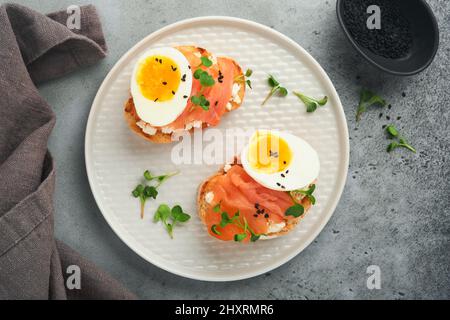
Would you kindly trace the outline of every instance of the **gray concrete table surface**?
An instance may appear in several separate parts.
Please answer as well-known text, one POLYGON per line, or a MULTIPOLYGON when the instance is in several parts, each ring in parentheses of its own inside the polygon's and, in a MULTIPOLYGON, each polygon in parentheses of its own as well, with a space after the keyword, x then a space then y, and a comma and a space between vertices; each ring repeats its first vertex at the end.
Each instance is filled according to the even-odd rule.
POLYGON ((440 30, 440 48, 434 61, 428 69, 415 76, 401 78, 383 74, 361 59, 345 38, 338 25, 335 10, 335 1, 255 1, 106 1, 94 0, 86 2, 25 0, 19 2, 43 13, 67 8, 70 4, 92 3, 98 8, 109 49, 109 56, 98 64, 40 86, 40 91, 57 113, 57 121, 49 145, 57 164, 56 209, 56 233, 58 237, 109 272, 142 298, 159 299, 209 299, 213 298, 256 299, 374 299, 450 298, 450 176, 449 161, 450 21, 450 1, 429 0, 437 17, 440 30), (344 193, 332 218, 314 242, 298 256, 279 268, 257 278, 227 283, 211 283, 191 280, 173 275, 146 262, 123 244, 106 223, 93 198, 86 175, 84 153, 85 128, 92 101, 103 79, 120 57, 137 42, 150 33, 178 20, 205 15, 226 15, 249 19, 270 26, 295 40, 317 59, 331 78, 343 103, 350 135, 350 166, 344 193), (363 85, 381 94, 392 105, 391 109, 370 109, 359 124, 355 123, 355 112, 359 97, 358 91, 363 85), (381 127, 387 123, 394 123, 419 151, 415 154, 402 149, 389 154, 385 151, 388 141, 381 127), (381 270, 381 290, 368 290, 366 267, 377 264, 381 270))

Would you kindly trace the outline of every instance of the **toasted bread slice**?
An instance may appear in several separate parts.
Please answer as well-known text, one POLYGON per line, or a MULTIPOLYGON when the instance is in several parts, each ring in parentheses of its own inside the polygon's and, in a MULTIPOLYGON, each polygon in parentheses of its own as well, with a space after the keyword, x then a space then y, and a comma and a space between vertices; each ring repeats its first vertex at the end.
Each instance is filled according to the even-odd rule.
MULTIPOLYGON (((174 141, 172 138, 172 133, 163 133, 160 129, 153 135, 148 134, 143 131, 136 123, 140 120, 136 112, 133 99, 131 94, 129 98, 126 102, 124 108, 124 117, 130 128, 134 132, 145 139, 154 143, 170 143, 174 141)), ((238 95, 240 99, 240 103, 236 103, 236 101, 232 100, 230 102, 232 107, 230 109, 226 109, 226 113, 236 109, 240 107, 244 98, 245 92, 245 81, 234 81, 238 84, 240 88, 238 92, 238 95)), ((204 49, 199 47, 191 46, 181 46, 176 48, 183 49, 183 52, 192 52, 193 55, 197 53, 203 55, 206 53, 206 55, 210 55, 210 53, 204 49)), ((235 70, 234 79, 238 78, 242 78, 244 75, 241 67, 232 59, 227 57, 224 59, 228 59, 236 66, 235 70)), ((201 128, 205 128, 207 126, 204 122, 201 128)), ((192 133, 193 129, 189 130, 189 132, 192 133)))
MULTIPOLYGON (((211 205, 206 202, 205 197, 208 192, 212 190, 212 179, 218 176, 223 175, 226 173, 224 169, 226 167, 222 167, 218 172, 200 184, 197 196, 197 202, 198 214, 202 222, 206 225, 206 215, 208 210, 211 205)), ((260 239, 269 239, 284 235, 290 232, 299 222, 306 214, 312 206, 311 202, 306 196, 301 199, 297 199, 299 203, 303 205, 304 209, 305 209, 304 214, 297 218, 292 218, 284 220, 286 224, 284 228, 278 232, 268 234, 260 239)), ((241 165, 237 164, 236 158, 233 165, 241 165)))

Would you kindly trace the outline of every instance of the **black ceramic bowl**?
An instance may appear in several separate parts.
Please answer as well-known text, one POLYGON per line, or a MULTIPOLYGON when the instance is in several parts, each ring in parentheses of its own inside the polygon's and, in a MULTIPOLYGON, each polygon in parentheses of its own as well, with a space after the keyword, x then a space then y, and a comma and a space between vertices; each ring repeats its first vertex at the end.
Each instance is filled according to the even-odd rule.
POLYGON ((398 0, 398 4, 401 11, 409 21, 413 40, 412 46, 408 54, 404 57, 395 59, 387 58, 376 54, 358 44, 350 33, 343 20, 343 2, 346 0, 337 0, 337 14, 339 22, 347 37, 352 44, 356 49, 364 58, 377 67, 391 74, 403 76, 416 74, 426 69, 433 60, 438 48, 439 40, 439 32, 435 16, 427 3, 423 0, 398 0))

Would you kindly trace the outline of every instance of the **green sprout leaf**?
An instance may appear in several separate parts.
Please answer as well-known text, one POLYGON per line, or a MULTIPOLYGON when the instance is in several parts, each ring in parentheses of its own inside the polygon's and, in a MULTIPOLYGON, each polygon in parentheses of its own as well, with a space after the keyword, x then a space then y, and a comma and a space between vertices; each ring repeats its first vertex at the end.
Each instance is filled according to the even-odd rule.
POLYGON ((234 81, 238 83, 243 83, 247 84, 247 85, 251 90, 252 88, 252 87, 250 79, 245 79, 251 76, 253 72, 251 69, 247 69, 245 73, 245 74, 240 75, 234 78, 234 81))
POLYGON ((144 189, 144 194, 146 198, 151 198, 156 199, 157 194, 158 196, 158 190, 157 192, 156 187, 152 186, 146 186, 144 189))
POLYGON ((204 56, 200 57, 202 65, 206 67, 208 67, 212 66, 213 62, 207 57, 204 56))
POLYGON ((302 216, 304 212, 304 207, 300 204, 297 203, 287 209, 285 213, 286 216, 292 216, 296 218, 302 216))
POLYGON ((199 96, 192 96, 191 98, 191 102, 195 105, 199 106, 204 110, 206 111, 209 110, 210 102, 206 99, 207 98, 203 95, 199 96))
POLYGON ((227 213, 226 212, 222 212, 221 216, 221 220, 220 225, 222 228, 231 223, 232 223, 233 220, 230 218, 229 217, 227 213))
POLYGON ((234 241, 239 242, 243 241, 247 236, 247 234, 245 233, 241 233, 243 234, 235 234, 234 237, 234 241))
POLYGON ((312 205, 315 205, 316 201, 315 196, 314 198, 313 193, 315 190, 316 186, 317 185, 313 184, 311 186, 301 189, 290 191, 291 196, 294 201, 296 201, 296 196, 298 193, 303 195, 307 197, 310 201, 312 205))
POLYGON ((220 210, 220 203, 218 203, 213 207, 213 211, 215 212, 219 212, 220 210))
POLYGON ((146 170, 144 173, 144 178, 149 181, 150 181, 154 178, 153 177, 149 170, 146 170))
POLYGON ((203 74, 204 70, 200 69, 197 69, 194 73, 193 75, 195 79, 200 79, 201 74, 203 74))
POLYGON ((392 142, 388 145, 387 150, 387 152, 391 152, 392 151, 396 148, 398 147, 398 143, 394 142, 392 142))
POLYGON ((156 199, 158 193, 157 188, 165 181, 169 178, 179 173, 178 171, 171 173, 157 176, 153 176, 149 170, 146 170, 143 175, 144 176, 145 184, 138 184, 132 192, 132 197, 139 198, 140 202, 140 215, 142 219, 144 216, 144 210, 146 201, 150 198, 156 199), (147 183, 152 183, 150 182, 157 181, 151 185, 147 185, 147 183))
POLYGON ((362 89, 360 95, 360 99, 356 115, 356 119, 358 122, 361 118, 361 116, 367 109, 367 108, 373 105, 377 105, 384 106, 386 105, 386 101, 376 94, 371 91, 366 89, 362 89))
POLYGON ((169 217, 171 213, 171 210, 169 206, 165 204, 161 204, 157 209, 154 215, 154 222, 162 221, 165 222, 169 217))
POLYGON ((214 85, 215 84, 215 80, 214 79, 210 74, 205 71, 203 71, 200 75, 199 79, 200 83, 203 87, 209 87, 214 85))
MULTIPOLYGON (((221 220, 219 224, 220 227, 223 228, 230 224, 233 224, 243 229, 243 234, 234 234, 234 239, 239 242, 243 240, 247 237, 247 231, 249 231, 251 235, 251 241, 253 242, 257 241, 261 235, 255 234, 248 224, 246 219, 243 216, 244 225, 241 221, 240 216, 240 212, 238 211, 230 218, 227 212, 221 212, 221 220)), ((222 235, 217 229, 217 225, 211 225, 211 232, 217 235, 222 235)), ((220 212, 220 202, 213 207, 213 212, 220 212)))
POLYGON ((177 205, 171 209, 167 204, 161 204, 156 211, 153 220, 155 223, 161 221, 166 229, 170 237, 173 238, 173 230, 177 222, 182 223, 187 222, 191 217, 190 215, 184 212, 181 206, 177 205))
POLYGON ((217 225, 213 225, 211 226, 211 230, 214 234, 219 235, 221 235, 221 231, 220 233, 217 229, 217 225))
POLYGON ((137 198, 143 194, 144 189, 144 185, 140 184, 139 185, 138 184, 132 192, 132 195, 136 198, 137 198))
POLYGON ((279 86, 279 82, 271 75, 269 75, 268 79, 268 83, 270 87, 274 88, 278 86, 279 86))
POLYGON ((182 206, 177 205, 173 207, 171 211, 171 215, 174 221, 185 222, 187 221, 192 217, 188 214, 184 213, 181 207, 182 206))
POLYGON ((287 96, 288 92, 286 88, 282 87, 279 87, 278 92, 278 94, 282 97, 283 97, 287 96))
POLYGON ((200 105, 201 101, 200 97, 198 96, 192 96, 191 98, 191 102, 196 105, 200 105))
POLYGON ((415 153, 416 153, 416 149, 411 145, 410 145, 404 137, 401 137, 399 132, 395 126, 394 125, 390 125, 386 127, 386 131, 391 138, 396 138, 399 140, 396 142, 392 142, 388 145, 387 150, 387 152, 391 152, 395 149, 400 147, 405 148, 415 153))
POLYGON ((276 92, 279 96, 283 97, 287 96, 288 92, 288 90, 284 87, 282 87, 278 81, 271 75, 269 75, 268 80, 267 80, 270 87, 272 88, 266 97, 263 101, 261 105, 263 106, 276 92))
POLYGON ((397 137, 399 136, 399 132, 398 131, 394 125, 390 125, 386 127, 386 132, 392 137, 397 137))
POLYGON ((325 96, 319 100, 309 97, 299 92, 293 92, 305 105, 309 113, 313 112, 320 106, 324 106, 327 102, 329 97, 325 96))

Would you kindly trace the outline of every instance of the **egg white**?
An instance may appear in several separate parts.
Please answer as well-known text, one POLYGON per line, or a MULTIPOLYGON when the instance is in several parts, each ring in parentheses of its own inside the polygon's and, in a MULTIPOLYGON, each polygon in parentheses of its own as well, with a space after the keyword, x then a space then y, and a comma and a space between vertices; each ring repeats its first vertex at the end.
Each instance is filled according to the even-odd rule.
POLYGON ((147 51, 139 57, 133 69, 130 88, 137 114, 141 120, 155 127, 160 127, 165 126, 176 120, 179 115, 183 112, 187 105, 192 89, 192 73, 189 67, 189 62, 185 56, 177 49, 170 47, 163 47, 151 49, 147 51), (180 81, 179 86, 175 94, 171 100, 163 101, 155 101, 148 99, 142 95, 137 82, 137 75, 140 63, 144 61, 148 57, 156 55, 164 56, 173 60, 178 66, 181 75, 186 74, 185 81, 180 81))
POLYGON ((262 173, 255 170, 250 166, 248 158, 249 144, 244 147, 241 154, 241 162, 246 173, 260 184, 269 189, 280 191, 290 191, 307 187, 310 184, 318 177, 320 166, 319 158, 317 152, 313 149, 311 145, 304 140, 294 135, 284 132, 271 131, 272 134, 285 140, 292 152, 292 158, 290 163, 285 170, 275 173, 262 173), (280 174, 285 174, 284 179, 280 174), (277 185, 279 182, 281 186, 277 185))

